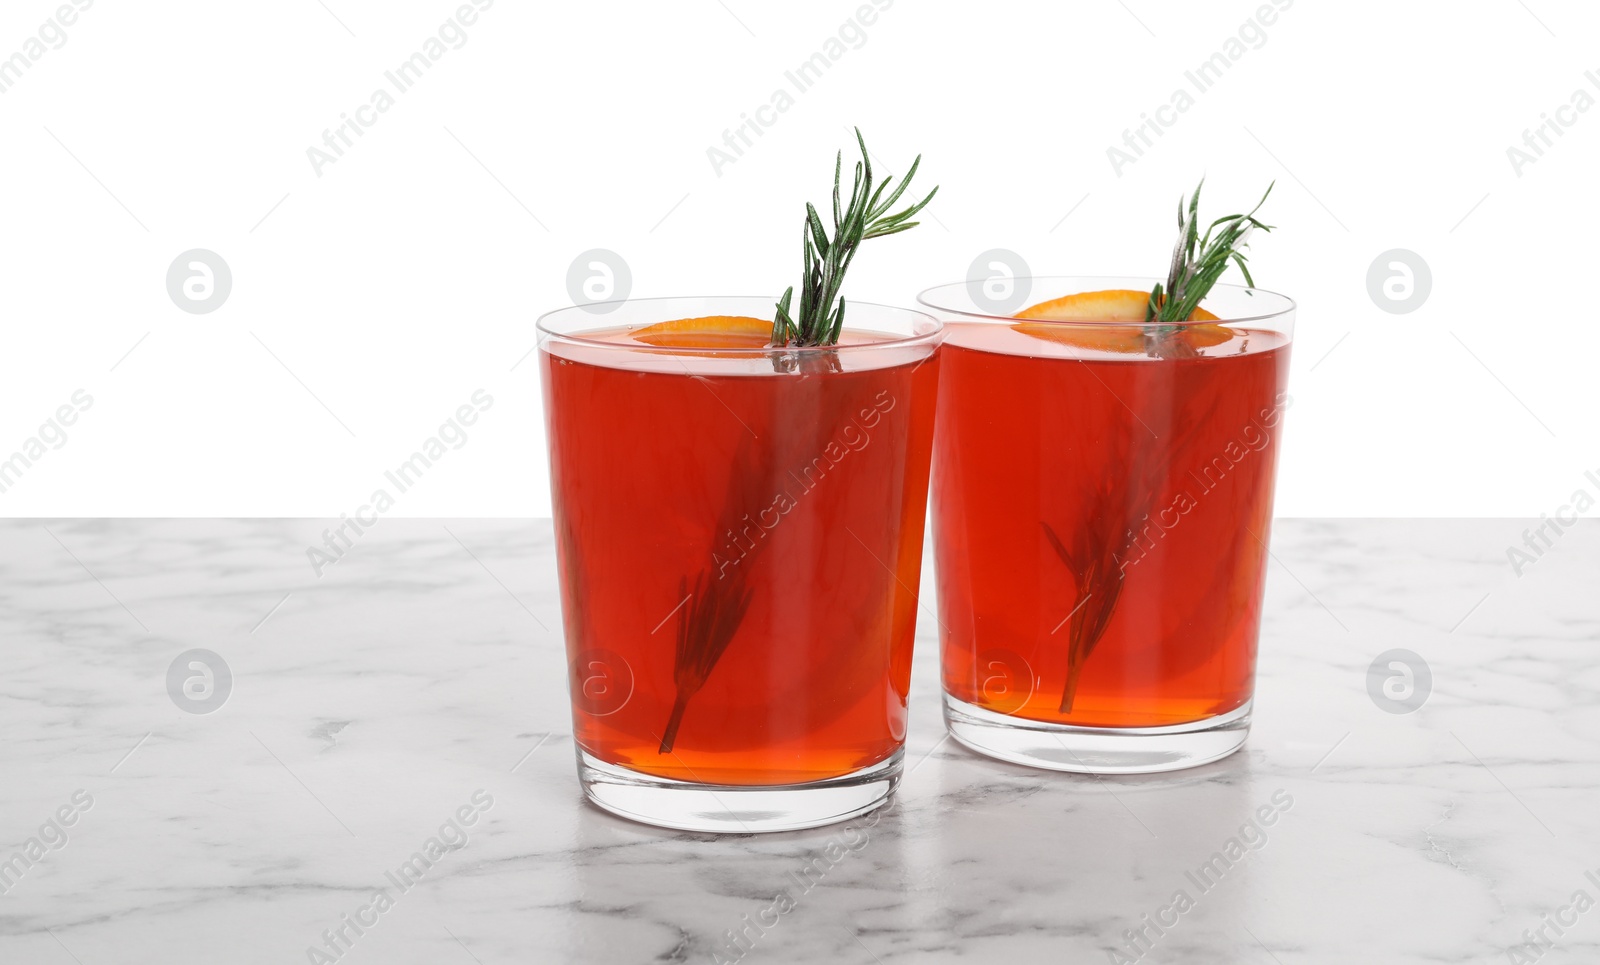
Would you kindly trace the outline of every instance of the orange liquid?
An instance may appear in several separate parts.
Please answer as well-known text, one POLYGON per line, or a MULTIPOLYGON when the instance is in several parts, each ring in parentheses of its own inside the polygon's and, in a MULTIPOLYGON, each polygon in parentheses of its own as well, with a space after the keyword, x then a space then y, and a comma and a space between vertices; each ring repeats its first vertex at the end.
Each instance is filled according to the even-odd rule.
POLYGON ((1288 340, 1278 333, 1238 329, 1232 339, 1187 358, 1162 359, 1081 348, 1029 337, 1001 324, 950 325, 944 347, 933 474, 945 689, 952 696, 990 711, 1041 721, 1103 727, 1161 727, 1226 713, 1243 705, 1252 695, 1277 450, 1288 364, 1288 340))
POLYGON ((747 374, 692 376, 694 353, 655 357, 634 370, 605 365, 602 353, 557 351, 541 351, 575 731, 578 746, 605 762, 682 781, 752 785, 797 783, 841 776, 888 759, 903 742, 937 380, 937 359, 873 368, 778 373, 759 355, 747 374), (719 640, 726 646, 713 660, 685 660, 684 649, 703 656, 719 640))

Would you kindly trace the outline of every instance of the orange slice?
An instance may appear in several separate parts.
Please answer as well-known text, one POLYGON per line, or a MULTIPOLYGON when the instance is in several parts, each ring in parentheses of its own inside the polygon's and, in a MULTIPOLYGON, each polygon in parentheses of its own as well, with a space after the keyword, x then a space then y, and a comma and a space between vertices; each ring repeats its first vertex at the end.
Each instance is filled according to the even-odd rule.
POLYGON ((745 349, 766 347, 770 342, 773 323, 752 317, 719 315, 679 319, 650 325, 630 333, 633 339, 653 346, 679 348, 722 349, 745 349))
MULTIPOLYGON (((1012 325, 1014 330, 1030 336, 1076 347, 1116 353, 1139 353, 1145 350, 1145 319, 1149 292, 1120 289, 1078 293, 1031 306, 1018 314, 1016 318, 1040 320, 1034 324, 1024 323, 1012 325), (1137 322, 1138 326, 1120 325, 1055 325, 1050 322, 1137 322)), ((1181 341, 1191 350, 1224 343, 1233 337, 1233 332, 1222 325, 1185 325, 1183 331, 1169 337, 1181 341)), ((1197 306, 1188 321, 1217 321, 1219 317, 1197 306)))
MULTIPOLYGON (((1144 322, 1149 293, 1144 291, 1117 289, 1072 294, 1032 306, 1017 314, 1017 318, 1061 321, 1083 321, 1144 322)), ((1215 321, 1217 316, 1197 307, 1190 320, 1215 321)))

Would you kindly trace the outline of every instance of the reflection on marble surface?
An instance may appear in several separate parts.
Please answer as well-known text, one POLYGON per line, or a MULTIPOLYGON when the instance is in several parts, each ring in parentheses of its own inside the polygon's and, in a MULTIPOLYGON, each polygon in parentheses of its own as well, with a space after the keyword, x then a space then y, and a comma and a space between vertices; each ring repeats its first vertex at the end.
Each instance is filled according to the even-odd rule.
POLYGON ((1593 819, 1600 776, 1600 607, 1595 596, 1600 527, 1586 520, 1519 578, 1505 556, 1524 521, 1279 521, 1252 737, 1238 755, 1192 771, 1116 780, 1037 772, 982 759, 945 740, 938 714, 936 647, 926 613, 918 643, 905 785, 889 810, 844 825, 788 834, 724 838, 651 830, 585 805, 574 772, 549 523, 384 519, 318 578, 306 558, 326 521, 16 521, 0 524, 0 960, 8 963, 529 962, 914 962, 1022 960, 1268 963, 1502 961, 1522 941, 1549 941, 1554 962, 1600 957, 1600 910, 1576 910, 1574 891, 1600 899, 1600 834, 1593 819), (1385 714, 1367 694, 1367 665, 1395 647, 1421 654, 1433 672, 1432 696, 1415 714, 1385 714), (212 714, 184 713, 167 694, 168 664, 194 647, 219 653, 233 675, 227 702, 212 714))

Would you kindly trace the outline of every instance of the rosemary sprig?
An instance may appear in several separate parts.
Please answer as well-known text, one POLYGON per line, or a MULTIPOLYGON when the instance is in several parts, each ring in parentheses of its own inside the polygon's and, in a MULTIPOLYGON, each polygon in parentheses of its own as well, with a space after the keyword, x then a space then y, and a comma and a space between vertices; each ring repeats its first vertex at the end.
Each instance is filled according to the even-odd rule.
POLYGON ((798 313, 790 314, 794 287, 788 288, 777 304, 771 342, 776 347, 836 344, 842 332, 845 314, 845 300, 839 295, 844 276, 862 241, 894 234, 914 228, 919 222, 908 220, 928 205, 938 190, 937 186, 921 201, 897 213, 887 214, 909 186, 920 162, 920 155, 913 161, 905 177, 889 192, 894 177, 886 178, 874 191, 871 160, 858 127, 855 131, 862 157, 856 165, 853 187, 848 204, 841 210, 842 151, 836 154, 835 179, 832 208, 834 232, 830 238, 814 206, 808 202, 803 237, 804 269, 798 313))
MULTIPOLYGON (((1041 523, 1046 540, 1074 578, 1081 598, 1070 616, 1066 676, 1058 709, 1062 714, 1071 713, 1084 664, 1108 628, 1126 577, 1125 560, 1135 544, 1141 523, 1148 518, 1167 468, 1179 460, 1210 415, 1210 410, 1164 433, 1173 442, 1140 445, 1120 461, 1129 467, 1124 492, 1105 482, 1093 482, 1089 498, 1094 510, 1075 530, 1069 546, 1046 521, 1041 523), (1112 520, 1121 520, 1121 526, 1112 529, 1112 520)), ((1231 264, 1237 265, 1249 286, 1254 287, 1244 251, 1254 230, 1273 231, 1254 216, 1272 191, 1272 184, 1248 213, 1228 215, 1213 221, 1202 236, 1199 232, 1198 205, 1203 179, 1186 203, 1179 197, 1179 234, 1165 283, 1156 282, 1146 304, 1147 350, 1152 357, 1174 359, 1194 357, 1196 349, 1173 337, 1196 309, 1231 264)))
MULTIPOLYGON (((921 201, 895 214, 888 213, 906 191, 920 163, 920 154, 897 186, 891 176, 875 188, 870 159, 861 133, 855 130, 861 153, 849 202, 841 208, 842 151, 836 157, 833 207, 834 233, 830 238, 815 208, 807 203, 804 231, 804 277, 797 317, 791 313, 794 288, 788 289, 778 303, 771 339, 771 348, 835 345, 843 329, 846 301, 839 295, 844 275, 862 241, 906 231, 918 224, 910 219, 930 202, 938 188, 921 201)), ((742 528, 741 515, 774 492, 783 469, 820 451, 850 399, 839 390, 808 376, 841 371, 836 351, 812 353, 772 352, 776 370, 803 375, 782 398, 810 416, 759 449, 747 439, 735 458, 721 519, 714 531, 713 542, 742 528)), ((675 698, 659 744, 659 754, 671 754, 693 695, 700 691, 736 635, 756 593, 750 574, 753 567, 767 565, 757 552, 771 541, 763 539, 728 572, 712 567, 679 585, 683 596, 674 659, 675 698)))
MULTIPOLYGON (((1178 208, 1179 237, 1175 246, 1165 286, 1158 282, 1149 294, 1146 322, 1185 322, 1231 264, 1237 265, 1249 286, 1254 287, 1244 250, 1254 229, 1271 232, 1273 227, 1260 222, 1255 216, 1276 183, 1271 184, 1255 207, 1249 213, 1228 215, 1213 221, 1202 238, 1198 231, 1198 205, 1203 179, 1190 198, 1186 211, 1181 195, 1178 208)), ((1176 329, 1162 329, 1167 333, 1176 329)))

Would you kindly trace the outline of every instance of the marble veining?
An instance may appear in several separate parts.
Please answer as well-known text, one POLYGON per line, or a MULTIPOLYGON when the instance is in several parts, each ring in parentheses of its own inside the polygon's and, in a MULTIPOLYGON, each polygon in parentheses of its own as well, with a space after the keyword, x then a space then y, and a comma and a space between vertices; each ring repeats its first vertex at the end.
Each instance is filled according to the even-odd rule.
POLYGON ((976 757, 943 736, 932 617, 921 615, 904 786, 889 809, 845 825, 780 835, 721 837, 651 830, 586 806, 576 785, 549 522, 383 519, 320 577, 306 558, 327 520, 11 520, 0 525, 0 962, 69 964, 363 962, 983 962, 1016 960, 1216 963, 1582 961, 1600 960, 1600 833, 1594 818, 1600 780, 1599 527, 1586 520, 1519 577, 1505 557, 1528 523, 1520 520, 1283 520, 1276 523, 1253 736, 1235 757, 1183 773, 1109 779, 1041 773, 976 757), (180 710, 167 693, 168 664, 189 648, 211 649, 227 660, 233 687, 221 708, 200 716, 180 710), (1430 699, 1413 714, 1386 714, 1368 694, 1367 665, 1393 647, 1419 653, 1433 673, 1430 699))

